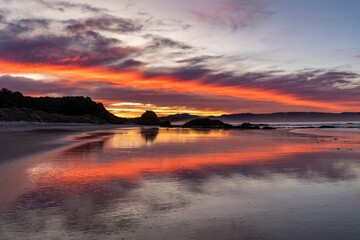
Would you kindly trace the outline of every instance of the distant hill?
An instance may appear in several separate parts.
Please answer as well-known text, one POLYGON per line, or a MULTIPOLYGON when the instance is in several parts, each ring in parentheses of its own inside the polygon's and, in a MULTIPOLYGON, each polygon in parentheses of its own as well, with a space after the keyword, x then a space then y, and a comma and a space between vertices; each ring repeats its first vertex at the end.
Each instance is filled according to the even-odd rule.
POLYGON ((339 121, 360 121, 360 112, 354 112, 334 113, 312 112, 277 112, 279 113, 263 114, 251 114, 253 113, 235 114, 223 115, 217 118, 227 121, 234 122, 232 121, 259 122, 316 122, 339 121))
POLYGON ((166 117, 164 117, 169 119, 169 118, 173 121, 181 121, 187 119, 185 120, 191 119, 195 119, 200 117, 196 115, 186 114, 188 113, 181 113, 183 114, 178 114, 170 115, 166 117))
POLYGON ((65 122, 88 123, 102 123, 121 124, 125 122, 125 119, 117 117, 105 109, 103 104, 94 102, 88 97, 83 97, 79 96, 75 97, 63 97, 59 98, 47 97, 33 97, 25 96, 19 92, 13 92, 7 89, 2 89, 0 92, 0 121, 27 121, 50 122, 65 122))
MULTIPOLYGON (((360 121, 360 112, 329 113, 315 112, 278 112, 280 113, 262 114, 243 113, 237 114, 232 114, 217 116, 208 116, 208 118, 220 120, 228 123, 251 122, 260 122, 264 123, 269 122, 319 122, 342 121, 360 121)), ((187 114, 177 114, 173 115, 170 115, 164 118, 168 120, 173 123, 176 122, 185 122, 193 119, 202 118, 202 116, 199 116, 187 114)))
POLYGON ((161 117, 160 119, 165 120, 167 120, 173 123, 176 122, 183 122, 183 123, 190 120, 201 118, 201 116, 193 115, 186 113, 183 113, 179 114, 169 115, 165 117, 161 117))

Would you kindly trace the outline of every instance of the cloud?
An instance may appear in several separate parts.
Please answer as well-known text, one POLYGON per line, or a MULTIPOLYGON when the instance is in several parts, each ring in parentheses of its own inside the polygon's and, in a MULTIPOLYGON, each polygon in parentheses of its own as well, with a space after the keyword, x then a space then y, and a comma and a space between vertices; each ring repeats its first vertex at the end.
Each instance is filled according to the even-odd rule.
POLYGON ((120 33, 126 33, 139 31, 142 29, 142 25, 132 20, 128 19, 121 18, 117 18, 110 16, 103 16, 96 18, 90 18, 82 20, 71 20, 67 21, 68 25, 66 26, 66 30, 72 33, 76 33, 76 34, 88 31, 95 31, 100 30, 113 32, 120 33))
POLYGON ((189 45, 169 38, 151 34, 147 34, 143 36, 147 39, 151 39, 152 40, 151 45, 147 48, 153 49, 164 48, 168 47, 169 48, 175 48, 185 50, 189 50, 193 48, 189 45))
POLYGON ((68 84, 64 81, 36 81, 30 78, 24 77, 16 77, 8 75, 2 75, 4 76, 0 76, 0 88, 5 88, 9 89, 13 91, 19 91, 23 93, 38 94, 48 94, 62 92, 66 92, 73 89, 69 88, 64 88, 68 84))
MULTIPOLYGON (((227 57, 197 54, 198 49, 189 44, 159 35, 150 34, 145 23, 136 19, 119 18, 101 13, 95 17, 76 19, 56 20, 36 18, 25 18, 3 23, 0 32, 0 74, 32 74, 51 75, 66 82, 66 86, 53 81, 32 81, 25 79, 10 77, 3 78, 1 83, 15 90, 34 93, 66 95, 89 95, 105 101, 123 100, 129 102, 152 103, 162 107, 161 102, 178 106, 194 106, 205 109, 210 106, 214 109, 223 109, 229 112, 245 110, 250 112, 305 109, 312 110, 342 111, 359 110, 359 74, 350 72, 327 70, 304 70, 291 73, 268 71, 248 72, 244 69, 242 74, 226 71, 220 65, 208 64, 212 60, 227 57), (147 43, 136 47, 129 47, 132 43, 126 38, 141 37, 147 43)), ((257 9, 262 9, 261 1, 242 1, 223 1, 225 7, 215 14, 221 13, 219 17, 232 18, 235 10, 250 19, 258 15, 257 9)), ((239 17, 236 28, 253 23, 240 24, 243 19, 239 17)))
POLYGON ((88 4, 76 3, 65 1, 58 1, 40 0, 34 0, 37 2, 50 9, 51 9, 63 12, 69 9, 79 9, 84 12, 92 12, 94 13, 105 12, 108 10, 105 8, 99 8, 88 4))
MULTIPOLYGON (((126 46, 122 46, 120 39, 107 37, 97 32, 92 30, 98 22, 93 19, 89 20, 94 26, 75 31, 69 31, 60 34, 52 33, 48 26, 53 22, 46 19, 21 19, 8 24, 4 28, 0 30, 0 55, 2 59, 20 62, 38 63, 69 64, 87 65, 106 64, 123 59, 138 50, 126 46), (34 31, 39 31, 39 29, 44 29, 41 33, 35 34, 34 31)), ((112 26, 111 24, 107 27, 116 30, 112 28, 120 29, 119 25, 112 26)), ((113 19, 110 21, 122 22, 122 19, 113 19)), ((97 29, 101 29, 104 23, 97 25, 97 29)), ((65 25, 67 30, 69 25, 65 25)))
POLYGON ((146 109, 161 108, 163 112, 172 113, 176 113, 171 111, 187 112, 196 110, 199 115, 203 111, 225 113, 221 108, 223 104, 219 101, 216 101, 219 103, 210 109, 205 103, 209 101, 214 101, 214 97, 198 95, 192 95, 177 93, 172 93, 150 90, 140 90, 132 88, 123 88, 116 85, 103 82, 90 82, 86 81, 80 82, 73 82, 66 80, 41 81, 32 79, 27 77, 16 77, 8 75, 0 76, 0 88, 7 88, 13 91, 19 91, 26 94, 35 95, 66 96, 75 96, 79 95, 88 96, 98 101, 106 103, 107 107, 116 113, 129 114, 130 110, 135 111, 135 113, 141 113, 146 109), (130 109, 127 112, 124 106, 114 106, 113 103, 130 102, 135 102, 140 101, 138 108, 130 109), (124 107, 125 110, 121 111, 124 107))
POLYGON ((12 39, 10 38, 15 38, 21 34, 29 33, 40 28, 44 28, 47 29, 50 23, 50 20, 44 19, 19 19, 21 20, 11 22, 6 24, 4 28, 0 30, 0 35, 2 38, 6 38, 10 40, 12 39))
POLYGON ((0 9, 0 23, 4 22, 6 18, 7 13, 4 11, 6 10, 0 9))
POLYGON ((141 67, 146 65, 146 63, 133 59, 128 59, 114 66, 112 66, 112 68, 117 69, 132 69, 141 67))
MULTIPOLYGON (((241 80, 237 86, 234 81, 229 80, 241 79, 241 76, 234 76, 230 78, 223 79, 219 78, 216 82, 210 83, 206 81, 213 75, 211 72, 205 74, 206 68, 197 80, 192 77, 184 80, 171 73, 157 73, 151 76, 144 75, 144 72, 139 69, 128 71, 121 71, 107 67, 92 66, 77 66, 71 65, 67 66, 44 63, 43 64, 17 63, 2 61, 0 63, 0 72, 8 72, 20 74, 32 73, 33 74, 49 74, 69 79, 74 82, 92 81, 95 82, 104 82, 115 85, 122 88, 131 88, 139 90, 148 90, 160 92, 179 93, 190 95, 204 95, 216 97, 226 97, 241 100, 246 100, 266 103, 267 102, 272 103, 273 106, 284 106, 301 107, 304 109, 335 111, 358 111, 359 107, 357 97, 350 100, 342 100, 338 101, 331 98, 323 98, 323 91, 318 91, 319 95, 314 94, 310 96, 295 94, 289 91, 285 88, 274 89, 269 79, 269 85, 263 84, 267 81, 258 81, 242 83, 241 80)), ((331 88, 336 93, 341 92, 352 91, 352 89, 341 89, 331 88)), ((270 75, 268 76, 278 79, 286 79, 270 75)), ((228 74, 221 74, 221 76, 228 76, 228 74)))
POLYGON ((184 63, 192 65, 196 65, 206 63, 208 60, 221 58, 221 56, 215 56, 203 55, 205 56, 200 56, 189 58, 178 60, 175 62, 180 63, 184 63))
POLYGON ((225 0, 220 3, 214 6, 212 5, 200 11, 195 11, 194 13, 200 21, 204 22, 213 26, 227 27, 235 31, 239 29, 243 29, 251 26, 255 24, 259 19, 272 14, 272 12, 267 9, 264 0, 225 0))
POLYGON ((304 70, 288 74, 273 72, 250 72, 239 75, 234 75, 230 73, 226 73, 212 74, 203 79, 204 84, 219 84, 223 86, 236 87, 236 86, 245 87, 250 87, 258 89, 265 89, 269 91, 276 91, 282 93, 290 94, 301 97, 303 99, 333 102, 338 101, 360 102, 360 96, 356 93, 360 91, 360 82, 359 84, 360 75, 352 72, 328 70, 304 70))

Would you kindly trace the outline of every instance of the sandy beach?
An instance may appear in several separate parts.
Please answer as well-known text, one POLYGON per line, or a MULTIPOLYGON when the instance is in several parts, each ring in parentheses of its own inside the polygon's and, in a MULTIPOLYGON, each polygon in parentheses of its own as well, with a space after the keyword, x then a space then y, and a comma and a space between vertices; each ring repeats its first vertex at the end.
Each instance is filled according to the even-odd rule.
MULTIPOLYGON (((10 122, 0 122, 0 148, 1 158, 0 162, 24 157, 28 157, 37 154, 43 154, 52 150, 72 144, 74 144, 75 136, 83 134, 105 130, 134 127, 134 125, 116 125, 106 124, 102 125, 94 124, 79 124, 73 123, 69 124, 61 123, 42 123, 10 122)), ((245 133, 263 135, 282 136, 293 137, 305 135, 320 137, 342 137, 357 138, 359 135, 358 129, 278 129, 280 130, 262 131, 241 131, 245 133)))
POLYGON ((67 124, 63 123, 43 123, 11 122, 0 122, 0 149, 1 157, 0 162, 16 159, 23 157, 28 157, 34 154, 42 154, 73 143, 71 140, 71 136, 102 130, 107 130, 120 128, 125 126, 107 124, 102 125, 94 124, 81 124, 71 123, 67 124))
POLYGON ((105 125, 16 123, 2 123, 0 133, 1 148, 0 177, 0 239, 122 239, 158 239, 159 234, 168 239, 215 239, 238 236, 242 239, 296 239, 333 239, 350 236, 360 236, 356 227, 360 220, 355 213, 360 189, 360 137, 358 132, 338 129, 221 130, 202 130, 105 125), (317 229, 311 228, 315 224, 321 228, 317 229))

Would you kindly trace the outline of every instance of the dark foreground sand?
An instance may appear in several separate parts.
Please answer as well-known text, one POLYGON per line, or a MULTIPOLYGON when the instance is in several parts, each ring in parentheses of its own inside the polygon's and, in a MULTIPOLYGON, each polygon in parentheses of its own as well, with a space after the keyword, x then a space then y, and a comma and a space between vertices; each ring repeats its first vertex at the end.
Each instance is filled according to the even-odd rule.
POLYGON ((0 162, 26 157, 36 154, 43 153, 71 144, 71 137, 82 133, 128 127, 124 125, 112 125, 82 124, 68 123, 70 124, 62 123, 37 123, 15 122, 0 122, 0 162))

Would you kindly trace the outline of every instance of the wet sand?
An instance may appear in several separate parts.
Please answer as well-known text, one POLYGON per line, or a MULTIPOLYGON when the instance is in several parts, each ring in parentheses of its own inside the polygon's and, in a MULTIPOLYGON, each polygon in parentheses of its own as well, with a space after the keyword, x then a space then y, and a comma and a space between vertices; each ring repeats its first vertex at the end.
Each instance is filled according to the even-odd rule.
POLYGON ((107 125, 85 124, 65 124, 43 123, 26 123, 0 122, 0 162, 17 159, 24 157, 28 157, 35 154, 41 154, 71 144, 70 137, 76 135, 83 133, 125 127, 120 125, 107 125))
POLYGON ((1 192, 0 201, 0 210, 10 201, 11 201, 20 193, 31 187, 31 183, 26 174, 26 169, 35 164, 38 159, 42 159, 53 152, 82 141, 82 136, 89 137, 93 136, 96 137, 98 131, 114 130, 120 128, 128 127, 129 126, 115 125, 81 124, 45 123, 9 122, 0 122, 0 188, 1 192))
POLYGON ((1 192, 0 207, 0 239, 198 239, 358 239, 360 235, 358 227, 360 223, 360 135, 338 131, 312 129, 306 130, 248 130, 244 131, 204 130, 129 127, 122 129, 105 128, 100 129, 84 127, 79 133, 78 127, 53 126, 48 128, 9 129, 3 132, 12 132, 15 140, 34 143, 35 152, 7 159, 0 164, 0 188, 1 192), (44 152, 37 145, 50 145, 44 152), (24 138, 23 132, 27 132, 28 136, 24 138), (35 144, 35 137, 41 140, 35 144))

